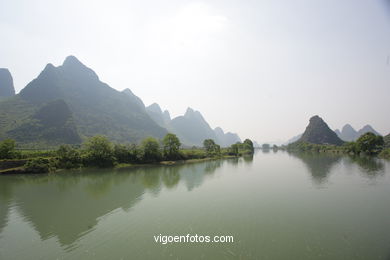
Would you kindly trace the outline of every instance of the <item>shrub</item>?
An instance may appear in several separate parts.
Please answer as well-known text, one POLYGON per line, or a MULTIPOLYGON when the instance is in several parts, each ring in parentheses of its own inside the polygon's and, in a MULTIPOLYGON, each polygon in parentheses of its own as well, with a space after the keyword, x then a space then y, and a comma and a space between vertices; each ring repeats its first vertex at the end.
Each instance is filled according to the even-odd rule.
POLYGON ((213 139, 205 139, 203 142, 204 150, 205 148, 207 156, 215 156, 220 155, 220 145, 216 144, 213 139))
POLYGON ((75 149, 68 145, 61 145, 57 151, 58 161, 60 169, 61 168, 67 168, 65 169, 76 168, 81 167, 82 163, 82 160, 81 155, 79 150, 75 149))
POLYGON ((175 134, 169 133, 163 138, 162 143, 163 141, 163 154, 165 159, 169 160, 173 160, 180 159, 180 155, 179 151, 181 144, 181 143, 179 139, 175 134))
POLYGON ((141 144, 142 154, 142 158, 144 162, 156 162, 161 160, 161 157, 160 146, 158 142, 155 138, 149 137, 145 139, 144 139, 141 144))
POLYGON ((44 158, 40 157, 38 158, 34 158, 29 160, 24 166, 26 172, 31 173, 46 173, 51 172, 55 170, 57 165, 57 161, 54 159, 50 158, 44 158))
POLYGON ((368 154, 376 154, 380 152, 383 149, 384 143, 383 137, 378 135, 378 136, 370 132, 368 132, 359 137, 357 141, 356 142, 356 149, 358 153, 362 152, 368 154))
POLYGON ((86 154, 85 157, 85 163, 92 166, 105 167, 113 166, 115 163, 114 150, 113 145, 106 137, 97 135, 99 136, 90 137, 84 145, 86 154))
POLYGON ((0 142, 0 159, 13 159, 17 157, 18 157, 18 154, 15 150, 15 141, 11 139, 7 139, 0 142))
POLYGON ((133 163, 139 161, 141 159, 139 155, 140 151, 139 150, 135 144, 129 145, 115 144, 114 149, 114 156, 119 163, 133 163))

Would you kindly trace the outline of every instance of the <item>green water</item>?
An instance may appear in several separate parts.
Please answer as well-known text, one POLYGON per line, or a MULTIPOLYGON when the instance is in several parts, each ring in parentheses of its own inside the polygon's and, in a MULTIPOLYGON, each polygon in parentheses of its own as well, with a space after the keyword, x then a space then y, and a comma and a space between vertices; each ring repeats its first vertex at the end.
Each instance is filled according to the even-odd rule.
POLYGON ((252 157, 214 161, 175 166, 150 167, 116 170, 93 170, 73 171, 52 175, 24 176, 0 176, 0 259, 236 259, 390 259, 390 162, 381 160, 361 159, 323 155, 296 155, 272 151, 268 153, 259 152, 252 157), (154 241, 154 235, 229 235, 234 237, 234 243, 171 243, 164 245, 154 241))

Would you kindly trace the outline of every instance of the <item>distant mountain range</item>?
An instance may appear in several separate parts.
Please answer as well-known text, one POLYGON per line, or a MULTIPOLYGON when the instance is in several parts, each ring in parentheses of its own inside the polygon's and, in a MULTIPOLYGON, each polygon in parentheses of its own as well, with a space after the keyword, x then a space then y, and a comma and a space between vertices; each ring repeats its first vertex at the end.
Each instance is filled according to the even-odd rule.
POLYGON ((222 128, 218 127, 213 130, 199 111, 194 110, 189 107, 184 115, 171 119, 170 114, 167 110, 163 111, 157 103, 153 103, 153 104, 145 108, 150 117, 161 126, 176 134, 185 145, 190 145, 201 146, 204 139, 213 139, 223 147, 226 147, 237 142, 241 142, 241 140, 237 134, 229 132, 225 134, 222 128))
POLYGON ((350 142, 351 141, 355 141, 362 135, 368 132, 369 132, 373 133, 377 135, 382 135, 376 131, 373 127, 369 125, 365 125, 364 127, 357 131, 349 124, 346 124, 342 129, 341 131, 337 129, 335 131, 342 140, 350 142))
POLYGON ((162 112, 157 104, 146 107, 141 99, 132 93, 130 88, 120 92, 101 82, 95 72, 83 64, 75 56, 68 56, 61 66, 56 67, 51 64, 47 65, 37 78, 30 82, 19 94, 15 95, 12 77, 7 69, 0 69, 0 139, 12 138, 20 143, 28 145, 51 146, 65 143, 72 144, 80 144, 84 138, 100 134, 104 135, 115 141, 132 143, 137 142, 148 136, 162 138, 167 132, 174 132, 182 139, 182 143, 189 145, 202 145, 203 139, 212 138, 223 146, 240 141, 239 137, 235 134, 227 133, 221 135, 221 129, 213 131, 200 113, 189 108, 184 116, 171 119, 168 111, 162 112))
MULTIPOLYGON (((347 124, 342 128, 341 132, 339 129, 334 130, 334 131, 339 138, 344 141, 348 142, 352 141, 356 141, 360 136, 368 132, 371 132, 377 135, 381 135, 380 133, 376 131, 373 127, 369 125, 365 125, 364 127, 357 131, 349 124, 347 124)), ((300 134, 290 139, 285 143, 287 144, 292 143, 299 140, 302 136, 302 134, 300 134)))

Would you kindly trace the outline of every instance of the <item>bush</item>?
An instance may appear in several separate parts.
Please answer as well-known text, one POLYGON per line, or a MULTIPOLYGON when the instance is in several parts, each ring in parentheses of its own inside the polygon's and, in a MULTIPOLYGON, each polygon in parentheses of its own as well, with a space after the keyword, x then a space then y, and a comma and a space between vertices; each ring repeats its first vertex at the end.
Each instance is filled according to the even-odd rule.
POLYGON ((390 159, 390 148, 389 148, 382 150, 382 152, 378 155, 383 158, 390 159))
POLYGON ((163 154, 165 159, 169 160, 173 160, 180 159, 180 155, 179 151, 181 144, 181 143, 179 139, 175 134, 169 133, 163 138, 162 143, 163 141, 163 154))
POLYGON ((114 158, 115 156, 117 162, 122 163, 133 163, 137 162, 141 160, 140 152, 136 145, 135 144, 129 145, 115 144, 114 149, 114 158))
POLYGON ((221 152, 220 149, 220 145, 216 144, 213 139, 205 139, 203 142, 204 150, 205 148, 207 156, 219 156, 221 152))
MULTIPOLYGON (((244 147, 244 150, 249 151, 251 153, 255 152, 254 151, 254 147, 253 142, 249 139, 245 139, 243 143, 244 147)), ((268 148, 269 150, 269 146, 268 144, 268 148)))
POLYGON ((107 167, 113 166, 115 163, 114 150, 113 145, 106 137, 102 136, 95 136, 88 139, 84 145, 86 154, 85 155, 85 163, 90 166, 107 167))
POLYGON ((185 160, 194 159, 203 159, 207 157, 206 152, 204 150, 200 149, 192 148, 194 149, 188 149, 182 150, 180 151, 181 157, 181 158, 185 160))
POLYGON ((11 139, 7 139, 0 142, 0 159, 12 159, 17 158, 19 153, 15 151, 15 141, 11 139))
POLYGON ((237 156, 239 155, 239 143, 235 143, 237 144, 233 144, 230 146, 229 153, 227 154, 237 156))
POLYGON ((68 145, 61 145, 57 151, 58 161, 59 167, 68 169, 73 168, 77 168, 82 166, 82 160, 81 155, 79 150, 75 149, 68 145))
POLYGON ((368 132, 359 137, 356 142, 356 149, 358 153, 362 152, 368 154, 376 154, 380 152, 383 149, 384 143, 383 137, 378 135, 378 136, 370 132, 368 132))
POLYGON ((57 165, 57 161, 55 159, 49 158, 51 159, 45 158, 40 158, 34 158, 29 160, 24 166, 26 172, 31 173, 46 173, 50 172, 55 171, 57 165))
POLYGON ((157 162, 161 160, 161 157, 160 146, 158 142, 155 138, 149 137, 145 139, 144 139, 141 144, 142 154, 143 155, 142 158, 144 162, 157 162))

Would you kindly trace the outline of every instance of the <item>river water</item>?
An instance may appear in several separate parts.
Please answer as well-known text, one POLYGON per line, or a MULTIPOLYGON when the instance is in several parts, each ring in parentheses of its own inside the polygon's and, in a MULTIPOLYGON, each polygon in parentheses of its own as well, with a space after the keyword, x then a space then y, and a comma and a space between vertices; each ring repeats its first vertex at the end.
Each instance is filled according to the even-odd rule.
POLYGON ((259 152, 252 157, 219 160, 180 165, 139 167, 128 169, 73 170, 47 175, 0 176, 0 259, 230 259, 390 259, 390 162, 378 159, 356 158, 319 154, 290 154, 286 152, 259 152), (163 244, 155 241, 155 236, 228 236, 233 237, 233 242, 223 243, 180 242, 163 244))

